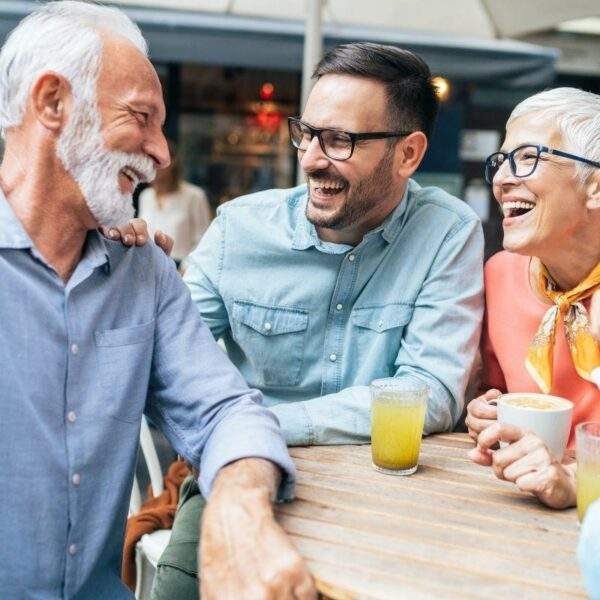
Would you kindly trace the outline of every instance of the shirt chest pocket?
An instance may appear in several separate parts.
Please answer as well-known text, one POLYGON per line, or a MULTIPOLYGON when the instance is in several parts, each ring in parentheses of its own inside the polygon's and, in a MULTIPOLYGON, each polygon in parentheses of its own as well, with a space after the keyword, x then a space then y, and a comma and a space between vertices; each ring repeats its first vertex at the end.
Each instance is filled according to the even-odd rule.
POLYGON ((368 307, 356 307, 353 311, 351 317, 357 333, 357 344, 356 348, 358 357, 362 361, 375 365, 376 377, 382 377, 392 376, 396 369, 395 362, 399 352, 405 327, 411 320, 414 308, 413 304, 388 304, 388 305, 368 307))
POLYGON ((106 414, 123 421, 132 422, 139 421, 145 404, 152 361, 155 321, 133 326, 95 332, 95 340, 98 372, 97 376, 100 389, 100 404, 97 408, 101 415, 106 414))
POLYGON ((280 387, 296 386, 300 382, 308 323, 308 311, 296 308, 266 306, 244 301, 235 301, 233 306, 232 323, 233 337, 242 350, 257 376, 257 385, 280 387))

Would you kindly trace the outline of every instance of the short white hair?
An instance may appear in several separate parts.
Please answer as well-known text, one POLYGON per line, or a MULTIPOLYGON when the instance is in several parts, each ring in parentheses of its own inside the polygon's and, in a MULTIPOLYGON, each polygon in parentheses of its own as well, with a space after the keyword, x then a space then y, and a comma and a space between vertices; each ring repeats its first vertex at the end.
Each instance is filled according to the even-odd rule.
POLYGON ((77 0, 58 0, 42 5, 24 18, 8 37, 0 53, 0 126, 3 136, 7 129, 20 126, 31 90, 40 73, 54 71, 67 79, 77 99, 95 100, 95 84, 99 71, 102 53, 102 35, 118 36, 128 41, 147 57, 148 47, 139 29, 128 16, 118 9, 77 0))
MULTIPOLYGON (((524 100, 515 107, 507 122, 507 127, 515 120, 524 116, 528 116, 533 120, 545 121, 556 128, 561 135, 567 151, 593 161, 600 162, 600 95, 574 88, 566 87, 560 87, 538 93, 524 100)), ((586 182, 597 169, 584 163, 576 162, 576 173, 582 183, 586 182)))

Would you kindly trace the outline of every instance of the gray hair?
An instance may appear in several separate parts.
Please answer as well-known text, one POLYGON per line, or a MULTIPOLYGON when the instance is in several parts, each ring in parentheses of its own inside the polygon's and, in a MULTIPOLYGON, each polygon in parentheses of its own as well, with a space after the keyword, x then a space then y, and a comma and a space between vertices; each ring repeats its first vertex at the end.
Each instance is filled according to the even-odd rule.
MULTIPOLYGON (((507 122, 507 128, 515 119, 528 115, 534 120, 547 121, 559 131, 566 146, 565 150, 594 161, 600 162, 600 95, 574 88, 562 87, 543 91, 528 98, 519 103, 512 112, 507 122)), ((586 182, 596 169, 581 162, 576 162, 576 174, 582 183, 586 182)))
POLYGON ((102 52, 102 34, 121 37, 133 44, 143 55, 148 56, 147 45, 138 27, 119 9, 76 0, 59 0, 42 5, 22 20, 9 36, 0 53, 0 126, 3 136, 7 129, 19 126, 22 122, 29 95, 36 80, 43 72, 54 71, 67 79, 77 100, 95 101, 96 80, 99 72, 102 52))

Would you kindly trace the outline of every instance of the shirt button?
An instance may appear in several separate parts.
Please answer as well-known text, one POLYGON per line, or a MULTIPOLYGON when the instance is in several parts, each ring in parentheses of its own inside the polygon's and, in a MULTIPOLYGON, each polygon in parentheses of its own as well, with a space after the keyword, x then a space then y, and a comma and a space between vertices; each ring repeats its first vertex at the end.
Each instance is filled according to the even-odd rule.
POLYGON ((377 325, 377 326, 380 330, 383 326, 383 322, 384 321, 380 320, 377 325))
POLYGON ((74 423, 76 420, 76 414, 74 411, 70 411, 67 415, 67 419, 70 423, 74 423))
POLYGON ((343 309, 343 305, 341 304, 337 304, 336 306, 336 310, 341 311, 343 309))
POLYGON ((355 255, 351 254, 348 256, 348 260, 351 262, 353 262, 355 259, 356 258, 355 255))
POLYGON ((78 345, 74 343, 75 344, 72 344, 70 348, 71 352, 73 355, 77 355, 79 351, 79 349, 78 345))
POLYGON ((75 544, 71 544, 68 548, 68 552, 71 556, 75 555, 77 551, 77 547, 75 544))
POLYGON ((80 474, 79 473, 75 473, 72 477, 72 481, 73 485, 77 486, 80 484, 81 478, 80 474))
POLYGON ((267 322, 264 324, 264 328, 266 331, 270 331, 272 328, 272 326, 270 322, 267 322))
POLYGON ((332 362, 335 362, 337 359, 337 357, 335 353, 333 353, 329 356, 329 360, 332 362))

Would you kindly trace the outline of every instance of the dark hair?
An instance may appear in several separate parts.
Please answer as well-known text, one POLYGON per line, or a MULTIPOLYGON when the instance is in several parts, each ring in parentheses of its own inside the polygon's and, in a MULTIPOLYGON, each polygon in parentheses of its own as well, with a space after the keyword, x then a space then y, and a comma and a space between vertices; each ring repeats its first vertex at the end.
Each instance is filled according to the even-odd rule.
POLYGON ((328 74, 343 74, 374 79, 381 82, 385 85, 390 116, 389 125, 394 130, 422 131, 430 139, 438 109, 438 98, 428 65, 417 55, 409 51, 394 46, 365 42, 340 45, 327 52, 316 67, 312 77, 317 79, 328 74))

